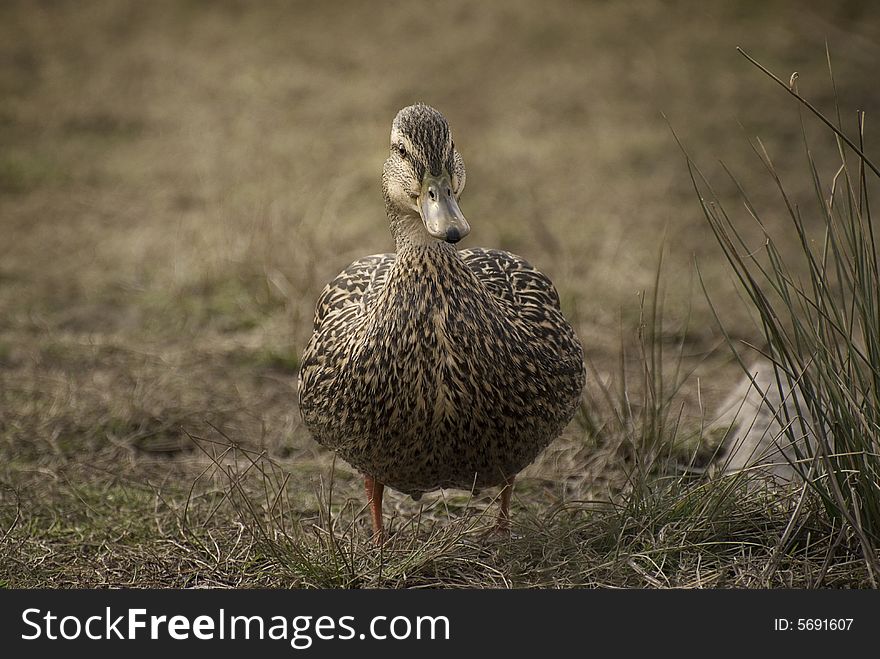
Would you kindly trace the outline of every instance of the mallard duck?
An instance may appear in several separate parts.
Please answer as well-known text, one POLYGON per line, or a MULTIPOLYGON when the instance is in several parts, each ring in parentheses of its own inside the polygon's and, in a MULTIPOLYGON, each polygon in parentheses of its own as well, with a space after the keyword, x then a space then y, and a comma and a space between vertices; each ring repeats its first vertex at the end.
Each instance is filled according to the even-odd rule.
POLYGON ((508 530, 510 498, 514 479, 567 425, 577 409, 585 378, 581 343, 560 310, 559 297, 551 281, 524 259, 507 251, 477 248, 458 251, 455 245, 471 231, 458 203, 466 181, 465 165, 442 113, 419 103, 402 109, 393 120, 389 153, 382 176, 385 207, 397 252, 367 256, 352 263, 325 287, 317 303, 312 336, 302 356, 298 387, 300 408, 304 423, 318 442, 331 449, 363 474, 375 535, 383 536, 382 499, 385 485, 418 499, 424 493, 446 487, 472 490, 501 485, 498 528, 508 530))

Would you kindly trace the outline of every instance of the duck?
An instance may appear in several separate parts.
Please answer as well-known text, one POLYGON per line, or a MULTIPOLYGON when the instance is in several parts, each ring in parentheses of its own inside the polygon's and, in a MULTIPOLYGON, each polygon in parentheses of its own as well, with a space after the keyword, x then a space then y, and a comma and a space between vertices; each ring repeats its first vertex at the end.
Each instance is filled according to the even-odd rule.
POLYGON ((353 262, 324 288, 316 304, 313 332, 302 355, 298 381, 299 408, 305 426, 318 443, 331 450, 362 474, 375 538, 385 538, 381 503, 386 486, 417 499, 424 493, 450 488, 479 492, 482 488, 501 487, 495 528, 509 535, 511 494, 515 478, 567 426, 578 409, 585 380, 583 348, 573 328, 561 311, 559 295, 551 280, 522 257, 500 249, 457 247, 472 229, 458 204, 466 183, 465 163, 455 144, 448 121, 438 110, 421 103, 402 108, 392 122, 389 153, 383 167, 382 192, 395 252, 365 256, 353 262))

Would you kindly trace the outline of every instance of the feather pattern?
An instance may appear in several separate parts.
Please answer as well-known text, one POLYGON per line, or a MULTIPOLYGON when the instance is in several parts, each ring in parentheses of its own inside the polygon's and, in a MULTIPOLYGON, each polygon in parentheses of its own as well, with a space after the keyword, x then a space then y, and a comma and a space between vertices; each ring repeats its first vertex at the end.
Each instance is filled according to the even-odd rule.
POLYGON ((504 484, 531 462, 567 425, 577 408, 585 378, 581 344, 561 312, 558 294, 549 279, 520 257, 505 251, 479 248, 459 251, 449 244, 436 242, 427 244, 399 244, 397 253, 367 256, 352 263, 325 288, 317 304, 313 335, 303 355, 299 383, 300 410, 316 441, 332 449, 365 474, 416 498, 423 492, 449 487, 468 489, 504 484))

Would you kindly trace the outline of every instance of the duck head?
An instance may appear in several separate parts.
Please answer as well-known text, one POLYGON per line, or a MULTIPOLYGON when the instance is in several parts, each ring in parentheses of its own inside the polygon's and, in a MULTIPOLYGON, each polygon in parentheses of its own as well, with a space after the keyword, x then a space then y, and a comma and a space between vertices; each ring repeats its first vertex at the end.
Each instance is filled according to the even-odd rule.
POLYGON ((440 112, 422 103, 402 108, 392 123, 389 157, 383 167, 383 190, 386 208, 391 224, 391 231, 398 243, 402 241, 420 244, 441 241, 454 244, 469 234, 470 228, 457 202, 465 186, 465 166, 462 158, 456 149, 448 123, 440 112))

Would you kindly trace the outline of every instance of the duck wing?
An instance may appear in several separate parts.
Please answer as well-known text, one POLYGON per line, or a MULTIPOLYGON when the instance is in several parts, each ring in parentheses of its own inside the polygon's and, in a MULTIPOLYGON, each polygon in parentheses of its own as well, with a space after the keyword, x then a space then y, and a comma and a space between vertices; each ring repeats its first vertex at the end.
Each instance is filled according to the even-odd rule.
POLYGON ((327 324, 337 325, 344 324, 356 317, 361 316, 372 301, 384 287, 389 272, 395 260, 395 253, 386 253, 367 256, 353 262, 325 287, 317 302, 314 321, 314 332, 318 332, 327 324))
POLYGON ((520 256, 502 250, 478 248, 459 251, 460 256, 467 266, 478 278, 496 299, 512 309, 525 320, 540 322, 547 319, 548 313, 555 318, 560 314, 560 303, 558 294, 551 280, 520 256))

